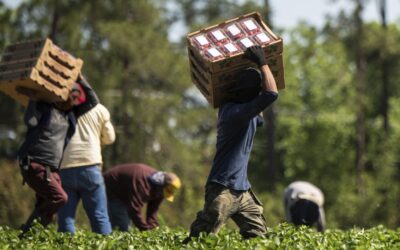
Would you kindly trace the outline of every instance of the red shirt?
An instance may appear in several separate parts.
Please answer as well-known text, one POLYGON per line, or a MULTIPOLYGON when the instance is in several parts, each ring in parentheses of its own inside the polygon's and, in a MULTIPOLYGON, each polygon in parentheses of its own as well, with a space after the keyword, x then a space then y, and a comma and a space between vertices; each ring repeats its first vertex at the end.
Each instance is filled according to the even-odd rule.
POLYGON ((140 163, 132 163, 128 164, 117 165, 104 173, 104 179, 107 190, 107 195, 109 199, 116 198, 122 201, 126 205, 128 213, 131 218, 133 223, 141 230, 148 230, 158 226, 157 213, 160 205, 164 197, 162 188, 151 184, 149 180, 150 175, 158 171, 151 167, 140 163), (147 203, 147 209, 145 219, 142 213, 142 209, 145 203, 147 203))

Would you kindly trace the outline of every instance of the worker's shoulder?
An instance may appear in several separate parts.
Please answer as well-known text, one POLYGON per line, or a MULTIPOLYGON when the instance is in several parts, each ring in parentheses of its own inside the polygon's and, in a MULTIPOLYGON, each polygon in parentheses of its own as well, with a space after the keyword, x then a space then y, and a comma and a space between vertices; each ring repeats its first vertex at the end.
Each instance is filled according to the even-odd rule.
POLYGON ((106 107, 103 104, 99 103, 98 103, 88 112, 89 114, 98 116, 104 119, 109 120, 110 118, 110 113, 106 107))
POLYGON ((93 108, 95 109, 102 112, 109 112, 106 106, 101 103, 99 103, 93 108))

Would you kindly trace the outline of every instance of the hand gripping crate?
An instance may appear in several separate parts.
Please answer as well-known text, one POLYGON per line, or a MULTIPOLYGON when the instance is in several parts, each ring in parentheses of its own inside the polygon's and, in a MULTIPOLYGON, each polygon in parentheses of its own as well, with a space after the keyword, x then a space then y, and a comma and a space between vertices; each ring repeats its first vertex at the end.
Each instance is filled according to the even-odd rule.
POLYGON ((283 50, 283 42, 281 38, 275 35, 263 21, 259 12, 253 12, 195 32, 191 33, 187 35, 187 44, 191 75, 192 81, 211 105, 217 109, 223 102, 229 98, 227 91, 232 85, 241 84, 237 82, 239 73, 244 69, 248 67, 257 67, 256 65, 244 57, 244 52, 247 46, 260 45, 264 50, 268 65, 269 65, 277 83, 278 89, 285 89, 284 76, 284 71, 282 54, 283 50), (250 23, 249 27, 244 25, 250 23))
POLYGON ((44 40, 28 41, 7 46, 3 52, 0 64, 0 90, 14 99, 26 107, 29 100, 28 94, 22 94, 28 92, 39 100, 52 103, 66 101, 70 91, 79 74, 83 64, 82 60, 74 57, 57 46, 49 39, 44 40))

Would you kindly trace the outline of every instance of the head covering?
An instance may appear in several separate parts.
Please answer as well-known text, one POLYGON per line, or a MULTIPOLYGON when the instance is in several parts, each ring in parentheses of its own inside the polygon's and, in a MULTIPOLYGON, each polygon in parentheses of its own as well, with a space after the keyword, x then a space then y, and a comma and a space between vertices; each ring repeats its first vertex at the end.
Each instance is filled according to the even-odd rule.
POLYGON ((261 82, 262 78, 261 73, 258 69, 251 67, 244 69, 239 75, 239 82, 229 90, 229 92, 233 92, 242 91, 248 89, 258 89, 259 92, 261 89, 261 82))
POLYGON ((77 105, 84 103, 86 100, 86 95, 82 87, 79 83, 74 83, 72 87, 71 92, 76 91, 78 91, 80 94, 79 100, 79 104, 77 105))
POLYGON ((181 183, 180 179, 175 174, 171 173, 165 173, 165 185, 163 190, 164 194, 164 198, 168 201, 172 202, 174 199, 174 194, 176 190, 180 189, 182 184, 181 183))
POLYGON ((247 102, 258 96, 261 90, 261 79, 262 79, 260 71, 254 68, 248 68, 244 70, 239 74, 239 81, 233 86, 229 88, 227 92, 228 96, 228 100, 231 102, 240 103, 247 102))
POLYGON ((150 183, 156 186, 161 186, 161 187, 165 186, 165 172, 160 171, 156 171, 158 172, 155 172, 149 177, 150 183))

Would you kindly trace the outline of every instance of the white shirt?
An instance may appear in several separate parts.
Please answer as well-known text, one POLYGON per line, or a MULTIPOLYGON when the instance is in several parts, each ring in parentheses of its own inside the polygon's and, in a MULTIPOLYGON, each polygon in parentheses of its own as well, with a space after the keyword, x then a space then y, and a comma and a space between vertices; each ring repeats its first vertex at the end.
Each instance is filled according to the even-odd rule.
POLYGON ((76 130, 65 150, 61 166, 62 169, 68 168, 85 166, 99 164, 97 165, 102 165, 102 161, 101 146, 111 144, 115 141, 115 133, 114 128, 110 120, 110 112, 101 104, 97 104, 96 106, 78 118, 76 126, 76 130))

